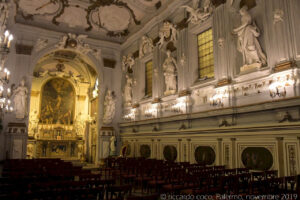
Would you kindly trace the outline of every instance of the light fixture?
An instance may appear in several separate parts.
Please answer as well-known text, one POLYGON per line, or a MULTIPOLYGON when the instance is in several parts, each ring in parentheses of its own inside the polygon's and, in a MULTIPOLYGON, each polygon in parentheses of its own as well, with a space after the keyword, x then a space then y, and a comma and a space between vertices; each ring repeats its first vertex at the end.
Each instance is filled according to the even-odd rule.
POLYGON ((154 103, 152 104, 146 109, 144 113, 145 113, 145 117, 152 118, 156 118, 158 115, 158 103, 154 103))
POLYGON ((213 106, 224 106, 223 98, 224 100, 224 98, 228 98, 229 96, 228 92, 225 90, 221 91, 223 90, 218 90, 220 91, 216 91, 218 92, 210 98, 210 105, 213 106))
POLYGON ((135 120, 136 116, 137 108, 131 108, 128 114, 124 115, 123 119, 124 118, 126 120, 132 120, 130 121, 135 120))
POLYGON ((286 78, 284 79, 280 78, 282 77, 277 77, 277 80, 273 81, 271 81, 271 84, 269 86, 269 90, 271 98, 275 98, 276 96, 281 97, 285 97, 286 95, 286 87, 291 86, 293 85, 295 81, 289 76, 291 75, 286 75, 286 78))
POLYGON ((11 89, 7 87, 10 77, 10 71, 6 68, 4 68, 5 63, 7 59, 7 56, 9 52, 11 45, 11 41, 13 40, 13 36, 7 29, 4 33, 0 33, 0 108, 2 113, 5 112, 12 112, 13 110, 10 99, 12 93, 11 89))
POLYGON ((181 96, 183 97, 178 97, 176 100, 176 102, 171 108, 172 111, 178 113, 182 113, 186 112, 187 105, 188 99, 187 101, 188 96, 181 96))

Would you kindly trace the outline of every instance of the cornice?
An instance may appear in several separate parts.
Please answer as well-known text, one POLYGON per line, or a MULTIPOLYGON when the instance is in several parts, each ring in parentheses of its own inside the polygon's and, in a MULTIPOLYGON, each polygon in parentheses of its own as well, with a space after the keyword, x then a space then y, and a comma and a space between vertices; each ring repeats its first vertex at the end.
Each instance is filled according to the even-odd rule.
MULTIPOLYGON (((22 24, 20 23, 16 23, 13 27, 13 32, 14 32, 16 36, 21 35, 22 35, 22 39, 26 39, 26 35, 25 37, 24 34, 18 34, 21 33, 27 33, 32 36, 33 35, 38 35, 42 38, 47 38, 55 40, 59 40, 63 35, 67 34, 67 33, 50 30, 45 29, 34 26, 22 24)), ((85 41, 89 44, 94 47, 101 48, 105 48, 112 49, 116 51, 119 51, 121 47, 122 46, 118 43, 111 42, 103 40, 95 39, 88 37, 85 41)))

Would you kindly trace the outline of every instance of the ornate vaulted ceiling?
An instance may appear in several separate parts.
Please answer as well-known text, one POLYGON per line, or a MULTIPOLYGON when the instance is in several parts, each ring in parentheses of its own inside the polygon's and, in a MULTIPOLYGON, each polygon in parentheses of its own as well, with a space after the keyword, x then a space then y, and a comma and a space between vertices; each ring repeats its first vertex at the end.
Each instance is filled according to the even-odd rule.
POLYGON ((96 38, 105 39, 122 42, 131 31, 132 30, 137 30, 152 17, 156 15, 164 9, 166 4, 173 0, 14 0, 17 8, 16 21, 19 23, 27 24, 54 30, 62 30, 65 32, 71 32, 84 33, 96 38))

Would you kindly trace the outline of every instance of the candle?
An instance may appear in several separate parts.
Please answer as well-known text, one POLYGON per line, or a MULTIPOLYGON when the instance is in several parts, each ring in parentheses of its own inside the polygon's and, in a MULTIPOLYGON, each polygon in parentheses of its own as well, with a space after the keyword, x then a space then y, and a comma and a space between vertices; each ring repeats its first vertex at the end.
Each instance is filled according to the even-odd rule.
POLYGON ((11 41, 13 40, 13 35, 10 35, 8 39, 8 43, 7 47, 10 48, 11 41))
POLYGON ((7 104, 10 105, 11 103, 11 102, 8 98, 7 104))
POLYGON ((9 32, 10 31, 6 30, 4 35, 5 35, 4 43, 6 44, 9 34, 9 32))
POLYGON ((7 96, 10 97, 11 95, 11 89, 9 87, 7 90, 7 96))
POLYGON ((13 110, 13 107, 11 105, 10 107, 10 112, 14 111, 13 110))
POLYGON ((9 80, 10 76, 10 71, 7 71, 7 80, 9 80))
POLYGON ((3 91, 3 86, 0 86, 0 97, 2 97, 3 91))

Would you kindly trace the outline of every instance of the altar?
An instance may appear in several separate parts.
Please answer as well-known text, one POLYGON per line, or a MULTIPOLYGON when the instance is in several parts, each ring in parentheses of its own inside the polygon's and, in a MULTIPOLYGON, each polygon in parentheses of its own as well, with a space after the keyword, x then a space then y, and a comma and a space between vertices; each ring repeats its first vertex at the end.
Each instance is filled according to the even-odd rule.
POLYGON ((67 158, 82 159, 83 151, 83 141, 81 140, 36 140, 36 157, 41 158, 67 158))
POLYGON ((74 125, 54 124, 39 124, 37 128, 36 134, 32 135, 28 138, 27 153, 27 158, 53 158, 74 159, 82 159, 84 150, 84 141, 82 136, 78 134, 78 130, 74 125))

